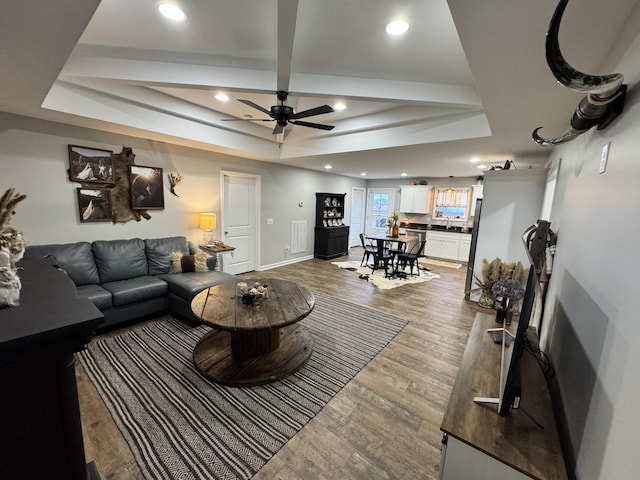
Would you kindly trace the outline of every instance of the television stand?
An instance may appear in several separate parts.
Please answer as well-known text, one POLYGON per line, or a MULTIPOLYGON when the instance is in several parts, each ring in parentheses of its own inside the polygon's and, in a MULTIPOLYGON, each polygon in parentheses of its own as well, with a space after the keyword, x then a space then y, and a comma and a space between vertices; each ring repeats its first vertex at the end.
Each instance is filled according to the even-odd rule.
MULTIPOLYGON (((505 356, 506 350, 511 343, 508 339, 514 340, 516 336, 504 327, 499 328, 491 328, 486 330, 491 336, 495 345, 496 341, 496 334, 501 333, 500 337, 502 337, 500 342, 501 346, 501 352, 500 371, 498 389, 498 397, 490 397, 474 396, 474 402, 477 403, 493 404, 498 405, 498 411, 501 401, 500 394, 505 381, 506 371, 508 367, 508 363, 505 356)), ((512 408, 518 408, 519 404, 515 404, 512 408)), ((496 348, 493 346, 489 345, 489 348, 496 348)))
MULTIPOLYGON (((495 327, 495 315, 478 313, 474 322, 456 380, 440 427, 443 434, 443 444, 440 471, 440 480, 460 479, 489 480, 502 479, 517 480, 538 479, 568 480, 546 380, 534 357, 525 353, 521 362, 523 393, 520 406, 547 428, 541 430, 525 415, 513 414, 501 417, 491 405, 474 402, 474 396, 479 393, 500 391, 498 370, 501 360, 501 350, 487 333, 488 329, 495 327)), ((530 342, 536 346, 537 339, 530 337, 530 342)))

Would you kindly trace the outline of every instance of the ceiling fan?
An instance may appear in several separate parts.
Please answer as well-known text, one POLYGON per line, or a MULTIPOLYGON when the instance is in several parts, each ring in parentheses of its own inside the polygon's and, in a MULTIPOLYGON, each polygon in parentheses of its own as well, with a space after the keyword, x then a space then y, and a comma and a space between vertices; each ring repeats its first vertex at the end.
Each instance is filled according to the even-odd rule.
POLYGON ((277 134, 282 133, 288 123, 313 128, 325 130, 331 130, 335 127, 331 125, 300 121, 300 119, 322 114, 334 112, 333 108, 328 105, 324 105, 295 113, 293 107, 284 104, 288 96, 288 92, 281 90, 276 92, 279 104, 271 106, 269 110, 249 100, 241 99, 237 100, 242 103, 258 110, 268 115, 270 119, 256 119, 250 118, 236 119, 221 119, 225 121, 277 121, 272 133, 277 134))

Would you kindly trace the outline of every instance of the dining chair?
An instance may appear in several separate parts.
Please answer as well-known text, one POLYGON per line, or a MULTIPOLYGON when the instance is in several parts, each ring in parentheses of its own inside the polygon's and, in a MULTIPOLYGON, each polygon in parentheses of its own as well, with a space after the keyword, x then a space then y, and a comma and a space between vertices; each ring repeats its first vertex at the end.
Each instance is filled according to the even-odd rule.
POLYGON ((370 257, 374 255, 377 251, 377 247, 372 244, 372 240, 367 237, 365 233, 360 233, 359 235, 362 246, 364 250, 361 265, 362 267, 366 262, 368 263, 370 257))
POLYGON ((385 273, 385 278, 391 277, 393 274, 393 268, 389 271, 390 262, 392 267, 393 254, 389 252, 389 248, 386 245, 386 241, 381 239, 377 239, 377 246, 376 251, 373 255, 373 264, 369 266, 372 268, 372 274, 377 270, 383 268, 385 273))
POLYGON ((391 241, 391 243, 395 243, 395 248, 389 248, 389 253, 391 253, 393 257, 391 261, 394 266, 394 271, 397 271, 397 264, 398 256, 406 252, 406 248, 407 244, 404 242, 395 242, 391 241))
POLYGON ((396 272, 402 264, 403 270, 409 263, 410 269, 410 275, 413 275, 413 269, 415 264, 417 271, 417 275, 420 275, 420 268, 418 262, 418 258, 425 258, 424 251, 426 243, 426 239, 416 243, 407 251, 398 255, 398 258, 396 264, 396 272))

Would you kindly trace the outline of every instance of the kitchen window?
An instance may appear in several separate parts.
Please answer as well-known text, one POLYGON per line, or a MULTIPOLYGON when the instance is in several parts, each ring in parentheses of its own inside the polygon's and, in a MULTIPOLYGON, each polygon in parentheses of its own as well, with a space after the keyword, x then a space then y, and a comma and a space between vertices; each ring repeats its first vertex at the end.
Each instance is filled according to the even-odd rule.
POLYGON ((470 193, 470 189, 466 188, 462 189, 458 188, 435 188, 435 198, 433 214, 433 218, 468 220, 468 215, 470 193))

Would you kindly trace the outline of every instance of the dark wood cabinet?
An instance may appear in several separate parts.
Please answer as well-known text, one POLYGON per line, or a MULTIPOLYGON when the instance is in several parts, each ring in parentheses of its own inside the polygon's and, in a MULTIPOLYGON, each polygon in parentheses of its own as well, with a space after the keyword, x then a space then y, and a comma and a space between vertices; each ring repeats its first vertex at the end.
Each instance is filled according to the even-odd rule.
POLYGON ((55 267, 52 259, 21 261, 19 273, 22 284, 19 306, 0 309, 0 379, 3 388, 0 397, 0 424, 3 430, 0 439, 0 479, 31 479, 56 478, 74 480, 98 478, 94 467, 86 465, 84 451, 74 365, 74 352, 81 350, 91 337, 94 330, 103 320, 103 316, 90 300, 78 298, 75 286, 69 277, 55 267))
POLYGON ((321 227, 315 227, 315 242, 314 257, 325 259, 329 259, 348 254, 348 248, 349 226, 342 226, 329 228, 321 227))
POLYGON ((344 224, 345 218, 345 201, 346 193, 341 194, 333 193, 316 193, 316 213, 315 230, 314 257, 325 259, 329 259, 348 254, 349 231, 349 227, 344 224))

